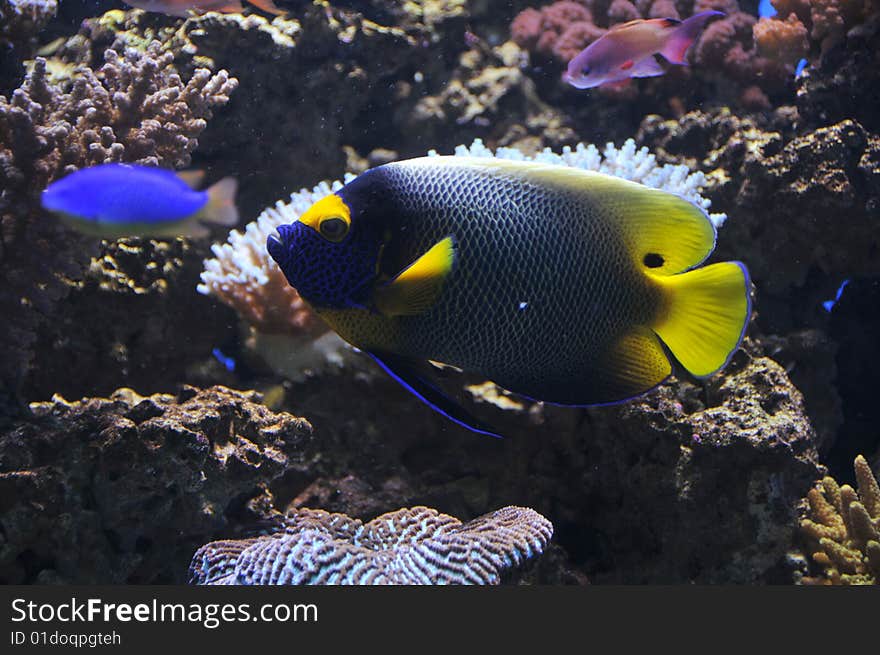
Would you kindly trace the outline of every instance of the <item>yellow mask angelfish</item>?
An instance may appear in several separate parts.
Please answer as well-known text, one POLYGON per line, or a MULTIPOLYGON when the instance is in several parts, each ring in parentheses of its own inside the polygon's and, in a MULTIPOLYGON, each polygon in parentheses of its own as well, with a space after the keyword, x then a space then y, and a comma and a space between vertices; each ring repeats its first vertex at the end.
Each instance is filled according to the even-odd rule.
POLYGON ((651 390, 673 372, 667 350, 691 375, 708 376, 724 366, 741 341, 750 315, 750 281, 744 264, 729 261, 695 269, 715 248, 715 228, 703 210, 679 196, 607 175, 559 165, 487 158, 428 157, 392 163, 370 170, 316 204, 293 224, 281 226, 266 246, 298 293, 347 341, 372 355, 384 368, 429 405, 468 428, 491 434, 416 369, 424 360, 440 361, 484 376, 507 389, 534 399, 568 405, 590 405, 620 402, 651 390))

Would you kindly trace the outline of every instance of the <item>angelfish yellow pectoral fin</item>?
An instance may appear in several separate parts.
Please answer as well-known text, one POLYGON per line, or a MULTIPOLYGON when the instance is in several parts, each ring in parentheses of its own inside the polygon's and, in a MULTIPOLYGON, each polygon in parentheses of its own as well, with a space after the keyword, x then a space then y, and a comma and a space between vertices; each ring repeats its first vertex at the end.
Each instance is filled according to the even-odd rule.
POLYGON ((415 315, 425 312, 436 302, 446 278, 454 266, 455 254, 455 243, 450 235, 436 244, 387 284, 379 287, 374 293, 374 303, 379 312, 388 316, 415 315))
POLYGON ((661 289, 663 307, 653 328, 679 362, 694 376, 703 377, 710 375, 725 365, 742 340, 751 312, 750 294, 751 286, 746 266, 738 262, 723 262, 671 276, 651 276, 661 289))

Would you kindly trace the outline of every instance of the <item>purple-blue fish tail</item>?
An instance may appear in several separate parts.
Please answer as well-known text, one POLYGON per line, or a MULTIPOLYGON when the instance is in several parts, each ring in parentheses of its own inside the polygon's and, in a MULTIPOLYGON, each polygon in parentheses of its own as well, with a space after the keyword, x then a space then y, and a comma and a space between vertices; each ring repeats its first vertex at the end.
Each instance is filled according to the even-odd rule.
POLYGON ((675 64, 686 65, 686 53, 704 28, 707 21, 716 16, 725 16, 723 12, 712 10, 708 10, 696 14, 686 19, 674 28, 660 54, 668 61, 675 64))

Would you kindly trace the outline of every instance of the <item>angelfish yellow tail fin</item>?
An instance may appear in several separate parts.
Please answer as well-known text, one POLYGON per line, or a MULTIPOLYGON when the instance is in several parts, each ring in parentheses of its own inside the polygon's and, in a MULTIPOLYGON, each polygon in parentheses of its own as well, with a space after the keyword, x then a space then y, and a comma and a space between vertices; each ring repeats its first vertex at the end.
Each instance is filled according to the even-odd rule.
POLYGON ((648 274, 660 287, 663 298, 661 311, 656 322, 651 326, 684 368, 697 377, 705 377, 722 368, 742 341, 751 313, 750 293, 751 286, 747 268, 741 262, 722 262, 676 275, 664 276, 648 274))

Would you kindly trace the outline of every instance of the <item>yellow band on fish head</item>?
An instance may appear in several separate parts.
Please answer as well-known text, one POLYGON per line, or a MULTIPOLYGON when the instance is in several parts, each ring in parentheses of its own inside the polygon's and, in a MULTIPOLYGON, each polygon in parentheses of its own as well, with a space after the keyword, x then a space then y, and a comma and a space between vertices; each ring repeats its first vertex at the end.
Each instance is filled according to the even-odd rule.
POLYGON ((348 233, 351 225, 351 216, 349 208, 337 194, 330 194, 312 205, 299 219, 300 222, 312 228, 328 240, 332 242, 341 242, 348 233))

